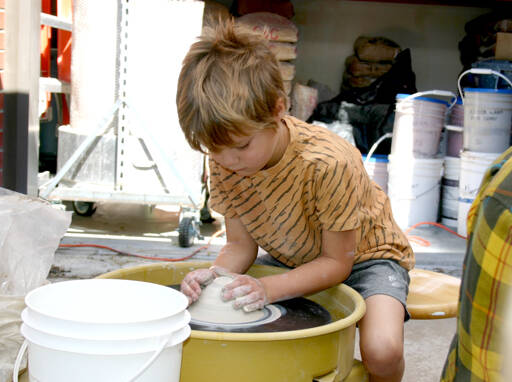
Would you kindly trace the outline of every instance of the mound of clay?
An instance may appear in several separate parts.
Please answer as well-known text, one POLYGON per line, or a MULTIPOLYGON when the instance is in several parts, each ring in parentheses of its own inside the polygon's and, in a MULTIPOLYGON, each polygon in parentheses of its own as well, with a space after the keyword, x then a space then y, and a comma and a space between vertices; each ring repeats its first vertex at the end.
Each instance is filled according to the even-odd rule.
POLYGON ((264 311, 258 310, 253 312, 247 313, 241 309, 234 309, 233 305, 233 301, 223 301, 221 297, 222 287, 234 280, 228 277, 218 277, 203 290, 198 300, 187 309, 192 316, 192 320, 220 324, 238 324, 251 322, 259 320, 265 316, 264 311))

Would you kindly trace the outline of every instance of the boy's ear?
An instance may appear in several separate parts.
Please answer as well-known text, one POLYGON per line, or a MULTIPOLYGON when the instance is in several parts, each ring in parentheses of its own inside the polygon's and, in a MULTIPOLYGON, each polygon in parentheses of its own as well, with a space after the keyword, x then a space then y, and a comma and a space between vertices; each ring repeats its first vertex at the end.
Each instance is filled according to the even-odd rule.
POLYGON ((274 116, 280 118, 284 116, 287 109, 286 106, 286 100, 281 97, 276 101, 276 105, 274 111, 274 116))

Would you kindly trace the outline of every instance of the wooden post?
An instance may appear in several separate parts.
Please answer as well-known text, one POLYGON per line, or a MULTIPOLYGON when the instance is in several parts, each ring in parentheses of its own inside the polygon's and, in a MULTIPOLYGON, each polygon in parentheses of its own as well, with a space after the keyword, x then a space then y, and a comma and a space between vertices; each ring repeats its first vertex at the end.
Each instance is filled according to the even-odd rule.
POLYGON ((5 106, 3 186, 12 190, 34 196, 38 194, 38 186, 39 118, 38 107, 39 99, 40 55, 40 22, 41 0, 5 0, 6 55, 4 79, 4 102, 5 106))

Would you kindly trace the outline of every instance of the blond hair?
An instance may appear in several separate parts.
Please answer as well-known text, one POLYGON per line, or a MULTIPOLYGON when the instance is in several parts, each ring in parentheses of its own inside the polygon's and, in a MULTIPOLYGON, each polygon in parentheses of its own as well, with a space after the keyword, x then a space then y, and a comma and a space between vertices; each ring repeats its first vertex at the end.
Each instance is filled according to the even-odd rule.
POLYGON ((216 151, 222 146, 230 146, 234 144, 231 136, 244 136, 261 129, 277 127, 275 119, 276 109, 279 99, 286 99, 282 79, 277 60, 262 37, 245 31, 239 30, 232 19, 218 24, 213 28, 205 28, 202 35, 197 42, 192 45, 184 60, 178 82, 177 103, 179 122, 187 140, 193 149, 201 151, 216 151))

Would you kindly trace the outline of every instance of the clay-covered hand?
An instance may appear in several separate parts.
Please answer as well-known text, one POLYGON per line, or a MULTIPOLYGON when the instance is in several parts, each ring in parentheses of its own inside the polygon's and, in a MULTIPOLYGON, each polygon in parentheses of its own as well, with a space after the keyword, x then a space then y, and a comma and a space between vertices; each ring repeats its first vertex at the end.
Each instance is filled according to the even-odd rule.
POLYGON ((222 297, 225 301, 234 300, 233 304, 236 310, 241 308, 246 312, 251 312, 263 308, 268 302, 266 291, 261 281, 248 275, 231 275, 234 276, 234 280, 223 288, 222 297))
POLYGON ((189 301, 189 305, 198 300, 201 293, 203 287, 209 284, 218 276, 227 271, 220 267, 213 266, 207 269, 198 269, 190 272, 186 275, 181 284, 180 287, 181 292, 185 294, 189 301))

